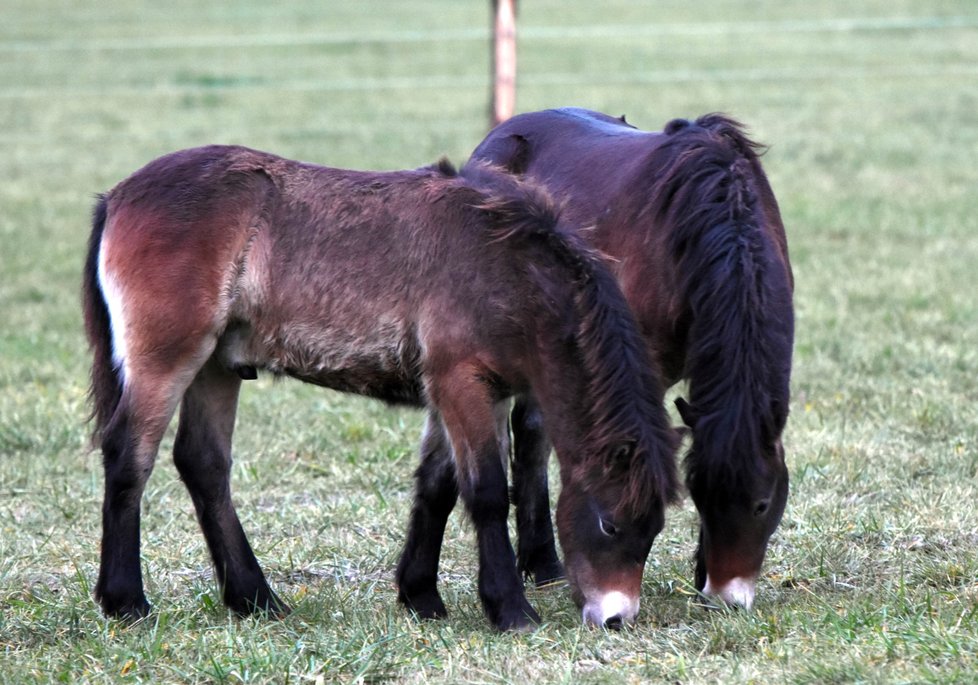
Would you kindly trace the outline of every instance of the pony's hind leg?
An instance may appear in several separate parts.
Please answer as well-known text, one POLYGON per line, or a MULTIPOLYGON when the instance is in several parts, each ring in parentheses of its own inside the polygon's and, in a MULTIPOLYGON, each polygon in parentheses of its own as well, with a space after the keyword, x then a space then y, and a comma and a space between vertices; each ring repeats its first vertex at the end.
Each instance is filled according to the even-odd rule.
POLYGON ((237 374, 224 368, 213 357, 199 372, 184 395, 174 450, 174 461, 194 503, 196 513, 210 551, 226 605, 239 614, 266 611, 277 616, 284 616, 289 610, 270 588, 251 548, 233 506, 230 489, 231 443, 241 378, 237 374))
POLYGON ((153 468, 161 439, 178 402, 182 387, 177 377, 155 378, 148 382, 138 376, 129 382, 111 420, 101 434, 101 444, 105 477, 105 491, 102 512, 103 526, 99 573, 94 594, 106 615, 129 619, 135 619, 147 615, 150 609, 144 593, 140 562, 140 504, 145 485, 153 468))
POLYGON ((421 462, 415 474, 416 485, 415 496, 408 528, 408 534, 396 574, 399 601, 424 619, 442 618, 448 614, 437 589, 437 574, 444 533, 448 518, 457 501, 458 493, 454 464, 450 447, 446 439, 440 418, 433 412, 428 417, 421 445, 421 462))
POLYGON ((512 497, 516 512, 518 539, 518 567, 522 574, 532 577, 538 587, 549 585, 564 577, 564 569, 557 555, 550 509, 547 468, 551 444, 544 431, 540 409, 531 397, 525 396, 518 399, 513 408, 511 419, 513 432, 512 497))

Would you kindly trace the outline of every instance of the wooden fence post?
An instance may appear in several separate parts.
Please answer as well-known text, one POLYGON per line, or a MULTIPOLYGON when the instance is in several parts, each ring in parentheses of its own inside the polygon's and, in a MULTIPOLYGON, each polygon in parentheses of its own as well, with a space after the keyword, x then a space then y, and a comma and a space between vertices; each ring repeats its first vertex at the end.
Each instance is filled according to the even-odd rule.
POLYGON ((495 126, 513 115, 515 107, 516 65, 516 0, 492 0, 493 12, 493 39, 491 116, 490 125, 495 126))

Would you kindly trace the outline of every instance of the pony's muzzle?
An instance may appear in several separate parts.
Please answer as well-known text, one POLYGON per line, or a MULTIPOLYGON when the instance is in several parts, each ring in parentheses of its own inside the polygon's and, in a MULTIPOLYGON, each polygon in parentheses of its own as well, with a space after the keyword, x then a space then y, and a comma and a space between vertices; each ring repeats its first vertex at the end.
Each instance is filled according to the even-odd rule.
POLYGON ((582 616, 585 623, 594 626, 617 630, 634 621, 639 609, 639 597, 630 597, 621 591, 611 591, 586 601, 582 610, 582 616))
POLYGON ((706 595, 719 598, 726 604, 750 609, 754 600, 756 580, 751 577, 734 577, 721 584, 715 584, 708 573, 702 593, 706 595))

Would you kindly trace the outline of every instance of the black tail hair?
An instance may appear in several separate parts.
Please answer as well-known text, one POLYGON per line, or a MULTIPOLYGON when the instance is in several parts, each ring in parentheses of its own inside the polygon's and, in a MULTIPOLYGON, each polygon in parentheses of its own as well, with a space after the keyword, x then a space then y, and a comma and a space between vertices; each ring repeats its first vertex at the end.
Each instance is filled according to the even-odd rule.
POLYGON ((111 325, 109 313, 100 285, 98 271, 100 247, 107 217, 107 196, 100 195, 93 211, 93 223, 83 275, 82 290, 82 300, 85 330, 93 357, 89 394, 92 410, 89 420, 94 420, 93 441, 100 440, 121 399, 122 389, 121 378, 113 360, 111 325))

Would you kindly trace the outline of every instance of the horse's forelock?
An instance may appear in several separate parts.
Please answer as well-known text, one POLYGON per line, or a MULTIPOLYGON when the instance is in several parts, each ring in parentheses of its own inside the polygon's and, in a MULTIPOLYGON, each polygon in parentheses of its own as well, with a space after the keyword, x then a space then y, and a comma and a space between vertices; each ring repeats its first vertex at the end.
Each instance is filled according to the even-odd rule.
POLYGON ((681 289, 692 316, 685 373, 690 379, 690 400, 699 417, 694 428, 694 444, 686 463, 688 474, 703 465, 703 472, 719 478, 738 478, 741 471, 756 468, 769 451, 767 443, 779 436, 787 410, 793 319, 790 284, 782 255, 761 224, 765 217, 760 205, 757 152, 764 147, 748 138, 741 123, 723 115, 710 114, 670 137, 659 147, 659 168, 652 170, 653 188, 649 210, 657 224, 672 227, 670 247, 682 278, 681 289))

